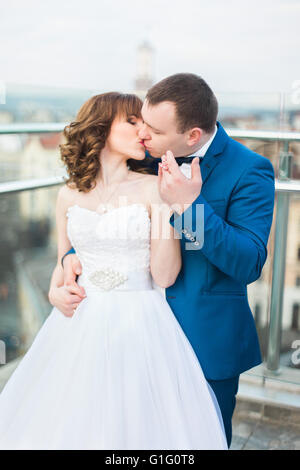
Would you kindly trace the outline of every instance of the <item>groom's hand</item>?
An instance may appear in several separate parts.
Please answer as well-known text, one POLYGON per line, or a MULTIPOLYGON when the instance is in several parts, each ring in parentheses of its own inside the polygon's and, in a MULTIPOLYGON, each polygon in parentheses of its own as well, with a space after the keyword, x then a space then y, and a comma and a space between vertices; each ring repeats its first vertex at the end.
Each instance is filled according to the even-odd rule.
POLYGON ((170 206, 180 214, 184 212, 200 194, 202 187, 202 180, 199 161, 199 157, 195 157, 192 161, 191 166, 191 178, 187 178, 181 171, 171 151, 167 151, 166 155, 162 156, 162 163, 159 164, 158 181, 158 185, 161 198, 170 206))

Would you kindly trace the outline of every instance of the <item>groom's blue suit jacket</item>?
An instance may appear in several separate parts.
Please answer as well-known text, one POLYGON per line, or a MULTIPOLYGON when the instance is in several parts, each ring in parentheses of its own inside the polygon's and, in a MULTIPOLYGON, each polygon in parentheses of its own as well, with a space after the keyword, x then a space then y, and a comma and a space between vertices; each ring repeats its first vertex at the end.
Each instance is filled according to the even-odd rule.
POLYGON ((246 286, 259 278, 267 256, 267 243, 272 223, 275 191, 273 166, 268 159, 252 151, 229 137, 219 122, 217 122, 218 130, 200 165, 203 184, 200 194, 180 217, 173 214, 170 219, 171 226, 179 224, 181 235, 182 268, 174 284, 166 289, 166 298, 190 342, 199 360, 206 379, 219 380, 233 377, 261 363, 262 359, 254 319, 248 303, 246 286), (200 249, 186 250, 188 244, 196 244, 197 240, 193 233, 196 221, 196 204, 204 205, 204 217, 197 217, 197 223, 202 224, 203 244, 200 249))
MULTIPOLYGON (((267 244, 272 222, 275 190, 273 166, 268 159, 250 150, 228 136, 221 124, 217 122, 218 130, 200 165, 203 184, 200 194, 181 216, 173 214, 169 221, 181 238, 182 268, 174 284, 166 289, 166 298, 168 302, 197 356, 207 380, 221 380, 233 377, 261 363, 262 359, 254 319, 247 299, 247 285, 259 278, 267 256, 267 244), (203 235, 203 245, 194 233, 197 221, 197 228, 203 235), (203 217, 197 215, 196 206, 203 208, 203 217), (186 249, 189 244, 194 244, 193 249, 186 249)), ((157 161, 150 157, 151 166, 157 168, 157 161)))

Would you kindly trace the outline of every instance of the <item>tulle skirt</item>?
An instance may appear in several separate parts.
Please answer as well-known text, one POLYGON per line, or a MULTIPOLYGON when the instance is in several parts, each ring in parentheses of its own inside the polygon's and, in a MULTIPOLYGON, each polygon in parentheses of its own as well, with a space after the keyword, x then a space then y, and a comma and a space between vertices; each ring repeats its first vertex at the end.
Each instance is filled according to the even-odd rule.
POLYGON ((101 449, 112 450, 167 449, 228 449, 222 418, 215 395, 205 378, 196 355, 164 296, 156 289, 140 291, 113 291, 89 293, 80 304, 73 317, 67 317, 54 307, 37 334, 31 346, 20 362, 5 386, 0 396, 0 449, 70 450, 101 449))

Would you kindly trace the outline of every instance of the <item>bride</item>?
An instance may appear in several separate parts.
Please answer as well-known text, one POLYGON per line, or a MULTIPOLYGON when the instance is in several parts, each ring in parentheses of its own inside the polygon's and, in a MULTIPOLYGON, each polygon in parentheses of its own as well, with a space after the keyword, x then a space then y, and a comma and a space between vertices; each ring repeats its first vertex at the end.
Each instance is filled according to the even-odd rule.
POLYGON ((145 158, 145 149, 137 134, 142 121, 140 114, 142 103, 134 94, 106 93, 91 98, 81 106, 74 122, 65 128, 66 143, 61 146, 61 155, 70 178, 58 192, 56 211, 57 235, 57 263, 51 279, 49 298, 53 308, 31 345, 0 394, 0 449, 105 449, 109 450, 162 449, 228 449, 222 418, 214 393, 206 381, 196 355, 159 287, 164 288, 172 285, 181 269, 180 240, 174 237, 174 230, 169 221, 172 209, 161 202, 156 176, 148 173, 139 162, 145 158), (64 285, 61 258, 73 246, 83 266, 76 288, 64 285), (73 303, 64 301, 68 294, 73 303))

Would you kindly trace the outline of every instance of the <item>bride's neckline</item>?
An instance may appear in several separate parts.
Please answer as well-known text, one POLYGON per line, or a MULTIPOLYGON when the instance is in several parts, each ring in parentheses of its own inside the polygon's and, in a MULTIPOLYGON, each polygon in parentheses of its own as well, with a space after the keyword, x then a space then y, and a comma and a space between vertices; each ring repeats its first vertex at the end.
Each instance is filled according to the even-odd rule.
POLYGON ((80 209, 84 210, 97 215, 100 216, 104 216, 114 211, 135 206, 139 206, 146 212, 149 219, 150 220, 151 220, 148 209, 146 205, 142 203, 134 203, 130 204, 113 208, 111 210, 107 210, 107 211, 103 213, 97 212, 99 211, 89 209, 81 206, 77 204, 74 204, 68 207, 67 212, 71 209, 76 207, 80 209))

